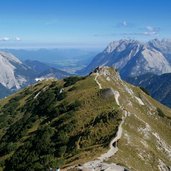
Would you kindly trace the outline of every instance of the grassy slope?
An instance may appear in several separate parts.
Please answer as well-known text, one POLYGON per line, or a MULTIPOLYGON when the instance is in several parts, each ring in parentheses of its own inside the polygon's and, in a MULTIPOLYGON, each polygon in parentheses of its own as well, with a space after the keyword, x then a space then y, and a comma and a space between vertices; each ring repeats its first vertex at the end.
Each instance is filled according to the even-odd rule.
MULTIPOLYGON (((29 141, 36 136, 39 129, 45 125, 47 125, 55 131, 51 140, 53 143, 57 143, 56 138, 61 130, 66 127, 71 126, 70 130, 66 130, 67 137, 70 139, 66 143, 67 147, 69 146, 62 156, 56 155, 59 149, 55 149, 52 155, 54 155, 54 160, 62 159, 62 164, 57 163, 56 165, 60 165, 64 166, 73 163, 77 163, 86 161, 90 158, 96 157, 107 147, 110 140, 114 135, 116 131, 117 126, 119 125, 121 116, 118 111, 118 106, 117 106, 113 97, 106 99, 102 99, 100 91, 92 76, 78 82, 68 87, 64 87, 64 91, 66 95, 62 100, 57 101, 53 101, 53 108, 57 109, 59 105, 65 103, 67 107, 79 99, 80 106, 74 112, 72 111, 61 112, 58 116, 51 116, 35 114, 35 115, 39 115, 33 123, 25 130, 24 135, 22 132, 22 136, 16 140, 12 140, 12 142, 16 147, 8 153, 6 153, 0 157, 2 167, 4 167, 4 160, 9 159, 10 163, 11 161, 10 157, 13 159, 21 149, 26 146, 29 141)), ((25 110, 29 104, 35 104, 34 99, 35 95, 41 91, 44 91, 38 97, 44 96, 46 92, 55 87, 63 87, 64 81, 56 81, 50 80, 48 81, 44 81, 37 84, 15 94, 0 102, 1 108, 1 120, 7 120, 6 124, 2 124, 1 129, 1 143, 2 147, 6 149, 3 145, 3 143, 9 144, 11 142, 10 138, 3 139, 5 138, 7 132, 6 127, 16 126, 14 125, 25 117, 29 112, 33 112, 32 113, 31 117, 34 117, 35 110, 29 111, 29 109, 25 110), (11 100, 16 98, 16 96, 18 101, 17 106, 14 111, 16 111, 13 116, 11 112, 5 115, 3 106, 8 106, 11 100), (10 118, 10 124, 8 122, 10 118)), ((29 122, 29 118, 28 121, 26 119, 26 123, 29 122)), ((18 169, 14 167, 16 171, 18 169)))
MULTIPOLYGON (((17 144, 17 148, 9 153, 0 157, 0 160, 3 166, 4 159, 8 159, 12 156, 17 153, 18 149, 30 141, 31 138, 36 136, 38 131, 42 126, 47 125, 55 131, 52 137, 56 137, 64 129, 69 126, 70 131, 67 130, 66 133, 69 138, 69 142, 66 143, 67 148, 65 152, 62 156, 55 156, 59 149, 56 147, 53 153, 55 157, 54 160, 63 159, 62 165, 57 163, 57 165, 68 166, 86 162, 90 160, 94 159, 102 153, 105 152, 111 139, 116 133, 122 113, 116 103, 114 97, 109 97, 105 100, 102 96, 98 86, 94 80, 94 74, 68 87, 64 87, 64 92, 66 92, 65 98, 59 101, 57 99, 53 104, 53 108, 58 108, 60 104, 66 104, 68 106, 78 100, 81 105, 74 111, 66 111, 57 116, 53 117, 46 115, 40 115, 36 120, 20 139, 13 143, 17 144), (113 111, 114 115, 110 116, 113 111)), ((102 88, 112 88, 120 93, 119 102, 131 115, 127 117, 123 127, 123 135, 118 144, 119 150, 116 155, 111 158, 108 162, 113 162, 118 163, 132 170, 143 170, 141 171, 151 170, 158 171, 159 159, 163 161, 167 166, 171 165, 170 158, 164 149, 160 148, 154 133, 157 133, 165 144, 170 147, 171 145, 171 138, 170 134, 171 130, 171 110, 151 98, 138 88, 130 85, 118 79, 117 73, 110 69, 109 75, 110 79, 105 78, 108 76, 101 75, 97 78, 102 85, 102 88), (145 105, 140 105, 134 96, 140 97, 145 105), (158 109, 160 109, 164 115, 159 115, 158 109), (132 94, 128 91, 130 88, 133 92, 132 94)), ((10 100, 18 96, 21 96, 18 106, 18 112, 13 115, 15 116, 3 116, 3 110, 1 113, 2 119, 10 120, 9 124, 1 128, 0 132, 1 138, 6 132, 6 127, 7 127, 21 119, 25 113, 19 111, 29 103, 28 98, 34 103, 34 96, 46 87, 46 90, 39 96, 44 96, 48 90, 52 89, 57 86, 63 87, 64 83, 63 81, 56 81, 50 80, 41 82, 22 91, 0 102, 1 110, 5 104, 9 104, 10 100)), ((51 140, 53 143, 57 143, 56 139, 52 138, 51 140)))
POLYGON ((170 109, 162 105, 153 99, 138 88, 121 81, 118 81, 115 79, 108 81, 105 76, 101 76, 100 80, 104 88, 105 87, 110 85, 115 90, 120 91, 120 100, 125 109, 130 112, 130 116, 127 118, 125 123, 123 127, 124 131, 123 135, 119 143, 119 151, 116 155, 111 158, 109 162, 115 162, 127 167, 131 170, 151 170, 158 171, 159 159, 163 161, 167 166, 171 166, 171 157, 163 148, 159 149, 159 145, 157 144, 157 140, 153 133, 157 133, 160 137, 163 143, 167 144, 169 150, 170 150, 171 144, 171 111, 170 109), (139 104, 133 96, 137 96, 144 102, 144 106, 139 104), (125 88, 125 84, 129 88, 133 90, 133 95, 130 95, 125 88), (161 109, 161 110, 165 116, 159 116, 157 109, 161 109), (150 130, 148 130, 148 126, 150 126, 150 130), (151 108, 152 105, 155 108, 151 108))

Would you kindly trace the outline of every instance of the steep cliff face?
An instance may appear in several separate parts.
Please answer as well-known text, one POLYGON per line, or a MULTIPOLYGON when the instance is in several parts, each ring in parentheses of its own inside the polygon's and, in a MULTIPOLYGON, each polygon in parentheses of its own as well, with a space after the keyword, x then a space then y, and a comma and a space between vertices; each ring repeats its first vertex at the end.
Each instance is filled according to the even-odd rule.
POLYGON ((161 52, 163 55, 164 53, 164 55, 171 65, 171 40, 169 39, 164 39, 160 40, 156 39, 154 39, 148 42, 148 44, 149 46, 154 48, 161 52))
POLYGON ((0 83, 7 88, 12 89, 10 88, 14 88, 19 89, 22 85, 23 84, 27 82, 25 77, 21 74, 23 73, 18 74, 17 71, 22 70, 28 71, 27 70, 29 69, 23 65, 21 61, 16 58, 16 57, 11 54, 3 52, 0 52, 0 65, 1 69, 0 78, 0 83))
POLYGON ((87 67, 77 73, 84 74, 86 74, 94 69, 98 66, 112 66, 117 69, 118 69, 120 73, 123 77, 134 76, 143 75, 141 74, 150 73, 159 74, 171 72, 171 67, 165 55, 159 50, 153 46, 149 43, 142 43, 138 41, 132 40, 119 40, 121 41, 117 41, 111 42, 103 52, 99 53, 87 67))

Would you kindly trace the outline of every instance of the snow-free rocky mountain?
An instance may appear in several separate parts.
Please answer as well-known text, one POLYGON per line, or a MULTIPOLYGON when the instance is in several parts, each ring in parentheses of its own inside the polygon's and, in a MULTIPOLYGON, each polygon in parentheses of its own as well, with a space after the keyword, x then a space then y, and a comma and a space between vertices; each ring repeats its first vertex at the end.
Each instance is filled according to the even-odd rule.
POLYGON ((0 101, 0 169, 5 171, 20 170, 25 170, 29 171, 36 170, 48 170, 59 167, 64 171, 123 171, 127 170, 132 171, 170 171, 171 167, 171 110, 153 99, 139 88, 127 83, 121 79, 118 73, 110 67, 99 67, 87 77, 69 77, 62 80, 44 80, 0 101))
MULTIPOLYGON (((21 87, 29 82, 28 77, 29 79, 31 74, 32 75, 33 73, 31 69, 25 65, 18 59, 13 55, 9 53, 3 52, 1 50, 0 55, 0 84, 9 89, 17 89, 21 88, 21 87)), ((34 78, 34 75, 33 76, 34 78)))
POLYGON ((23 62, 21 61, 16 57, 10 53, 6 52, 0 51, 0 96, 1 98, 4 97, 14 91, 19 90, 19 89, 35 82, 37 77, 41 76, 41 79, 46 78, 52 77, 54 78, 58 78, 60 79, 70 75, 65 72, 55 69, 50 70, 52 68, 42 63, 37 61, 29 61, 23 62), (43 74, 46 70, 46 75, 43 75, 43 74), (53 70, 52 74, 51 72, 53 70), (49 76, 47 74, 48 72, 49 76))
POLYGON ((162 53, 166 58, 169 62, 171 65, 171 39, 163 39, 161 40, 155 39, 150 41, 149 40, 148 45, 156 49, 162 53))
POLYGON ((134 40, 118 40, 120 41, 115 41, 110 43, 103 52, 99 53, 92 61, 87 67, 80 71, 78 71, 79 74, 84 75, 85 75, 90 72, 95 68, 98 66, 112 66, 118 70, 123 78, 130 76, 135 76, 142 75, 147 73, 151 73, 159 75, 164 73, 168 73, 171 72, 171 66, 169 62, 169 54, 171 54, 171 48, 166 41, 153 40, 146 43, 134 40))

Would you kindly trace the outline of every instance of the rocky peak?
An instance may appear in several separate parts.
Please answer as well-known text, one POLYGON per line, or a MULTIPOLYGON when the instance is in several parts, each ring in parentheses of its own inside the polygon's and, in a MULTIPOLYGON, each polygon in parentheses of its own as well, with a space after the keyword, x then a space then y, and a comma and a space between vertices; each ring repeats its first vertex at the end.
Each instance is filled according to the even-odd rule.
POLYGON ((129 45, 133 46, 131 47, 136 46, 136 47, 144 44, 136 40, 130 39, 122 39, 118 41, 114 41, 109 44, 105 50, 106 53, 110 53, 114 51, 114 50, 121 51, 127 47, 129 45))
POLYGON ((16 63, 21 64, 22 62, 20 60, 10 53, 5 52, 1 51, 0 52, 0 58, 2 58, 2 59, 7 61, 11 63, 16 63))
MULTIPOLYGON (((80 72, 81 74, 88 73, 98 66, 106 66, 113 67, 119 70, 120 73, 123 78, 130 76, 136 76, 148 73, 151 73, 159 75, 165 73, 171 72, 171 58, 169 54, 167 58, 167 56, 165 52, 171 52, 171 46, 166 46, 162 47, 160 45, 158 49, 157 46, 153 46, 148 42, 145 43, 134 40, 125 40, 121 39, 123 40, 115 41, 111 42, 104 51, 95 56, 95 57, 89 65, 80 72)), ((154 40, 154 42, 161 42, 158 40, 154 40)))

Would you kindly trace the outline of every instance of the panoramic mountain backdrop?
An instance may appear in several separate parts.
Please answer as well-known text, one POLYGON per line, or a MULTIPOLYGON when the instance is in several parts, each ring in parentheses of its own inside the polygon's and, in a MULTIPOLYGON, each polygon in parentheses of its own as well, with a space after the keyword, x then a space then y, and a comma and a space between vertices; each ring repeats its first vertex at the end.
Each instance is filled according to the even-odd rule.
POLYGON ((66 72, 50 67, 47 65, 37 61, 27 61, 23 62, 10 53, 0 51, 0 56, 0 96, 1 98, 6 96, 13 92, 29 85, 36 82, 37 80, 41 80, 47 78, 55 78, 60 79, 71 75, 66 72))
MULTIPOLYGON (((95 56, 88 66, 76 72, 76 74, 81 75, 87 75, 97 67, 106 65, 107 66, 111 66, 119 71, 121 78, 135 85, 140 86, 144 88, 149 92, 151 96, 167 106, 171 107, 170 97, 171 83, 170 85, 171 75, 169 74, 171 71, 171 47, 170 49, 171 42, 168 40, 160 40, 156 39, 149 41, 146 43, 135 40, 127 39, 129 40, 121 40, 112 42, 106 47, 104 51, 95 56), (166 75, 163 73, 168 73, 166 75)), ((71 75, 71 74, 53 67, 47 63, 44 63, 39 61, 31 60, 36 54, 40 55, 40 51, 36 51, 34 54, 34 51, 12 50, 16 53, 21 54, 20 58, 28 59, 22 62, 13 55, 9 53, 5 52, 1 52, 1 60, 0 91, 0 98, 2 98, 24 87, 37 81, 50 78, 54 78, 61 79, 71 75), (34 55, 30 59, 25 56, 26 52, 32 52, 34 55)), ((56 50, 42 50, 45 54, 44 61, 47 57, 47 51, 51 56, 51 53, 53 58, 49 57, 51 61, 55 59, 56 50)), ((74 51, 77 55, 78 51, 74 51)))
POLYGON ((92 70, 98 66, 109 66, 113 67, 118 70, 122 78, 132 84, 145 88, 152 97, 164 104, 171 107, 171 80, 171 41, 166 39, 160 40, 156 39, 146 42, 146 43, 135 40, 121 40, 112 42, 106 47, 104 51, 95 56, 88 66, 81 70, 77 71, 77 74, 85 75, 92 71, 92 70))
POLYGON ((78 74, 85 75, 92 71, 92 70, 98 66, 111 66, 117 69, 120 73, 123 78, 127 77, 134 76, 142 75, 147 73, 151 73, 159 75, 164 73, 168 73, 171 72, 170 58, 170 54, 171 52, 169 46, 170 48, 168 41, 163 40, 161 41, 157 40, 153 40, 146 43, 134 40, 129 39, 127 40, 122 40, 111 42, 105 49, 105 50, 97 55, 88 66, 81 70, 77 72, 78 74))
POLYGON ((23 49, 2 49, 2 51, 9 52, 11 53, 17 57, 22 61, 30 60, 31 61, 37 60, 38 61, 47 64, 52 67, 58 68, 59 69, 64 70, 68 72, 73 73, 77 70, 81 69, 86 66, 88 65, 88 64, 92 59, 99 51, 98 49, 91 49, 71 48, 43 48, 29 49, 25 49, 21 48, 23 49))

